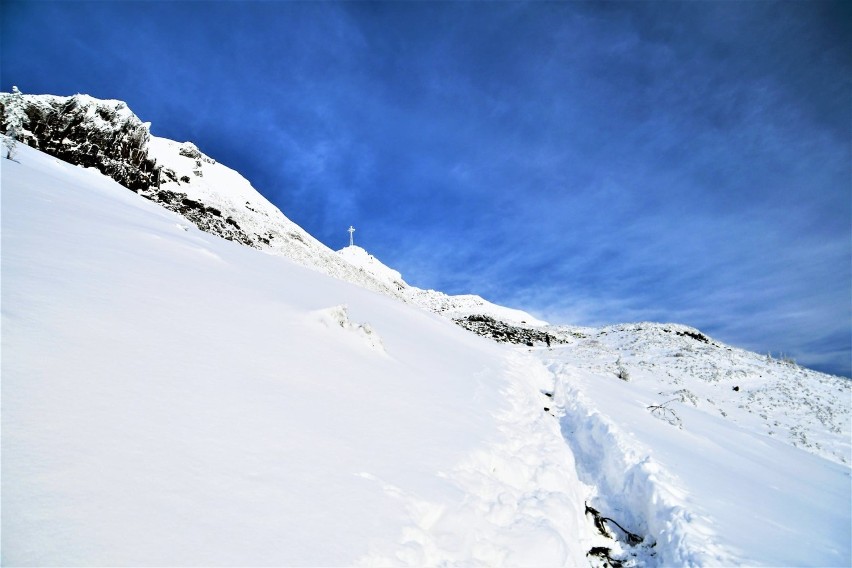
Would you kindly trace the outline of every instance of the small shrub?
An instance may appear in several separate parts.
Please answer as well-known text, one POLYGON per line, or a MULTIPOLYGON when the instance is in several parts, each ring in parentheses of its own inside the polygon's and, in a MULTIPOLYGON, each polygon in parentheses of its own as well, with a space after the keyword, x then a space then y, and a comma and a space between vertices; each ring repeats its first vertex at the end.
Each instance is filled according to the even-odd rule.
POLYGON ((620 379, 624 381, 629 381, 630 377, 629 373, 623 365, 621 358, 619 357, 616 362, 616 376, 620 379))

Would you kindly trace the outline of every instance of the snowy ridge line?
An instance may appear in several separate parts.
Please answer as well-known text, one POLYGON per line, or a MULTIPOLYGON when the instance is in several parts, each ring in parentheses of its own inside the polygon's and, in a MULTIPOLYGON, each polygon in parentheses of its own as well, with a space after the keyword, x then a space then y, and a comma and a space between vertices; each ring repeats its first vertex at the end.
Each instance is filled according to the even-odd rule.
POLYGON ((522 353, 511 352, 505 360, 508 382, 500 392, 509 405, 497 413, 501 440, 470 455, 451 472, 438 474, 460 490, 460 500, 448 507, 415 498, 394 487, 386 486, 385 491, 406 500, 412 523, 404 528, 396 548, 373 551, 357 563, 363 566, 403 565, 408 566, 572 566, 589 565, 585 553, 598 541, 581 506, 591 490, 577 479, 574 458, 561 436, 557 420, 543 409, 541 389, 551 384, 551 376, 541 364, 522 353))
POLYGON ((477 295, 469 294, 449 295, 439 291, 422 289, 406 283, 399 271, 393 269, 384 264, 358 245, 351 245, 337 251, 339 256, 362 272, 385 284, 386 288, 398 292, 403 300, 426 310, 436 313, 454 321, 472 315, 484 315, 513 324, 537 328, 548 324, 524 311, 495 304, 477 295))
MULTIPOLYGON (((0 93, 0 115, 5 116, 6 105, 20 104, 24 122, 18 136, 21 142, 74 165, 96 168, 125 187, 181 216, 203 231, 271 254, 285 257, 303 266, 442 315, 450 319, 475 314, 487 314, 514 323, 545 324, 526 312, 497 305, 475 295, 452 296, 433 290, 423 290, 405 283, 399 272, 384 265, 358 246, 351 246, 335 252, 292 221, 262 195, 240 174, 202 152, 192 142, 179 142, 151 135, 151 123, 141 121, 123 101, 103 100, 82 94, 69 96, 22 94, 19 101, 10 93, 0 93)), ((8 127, 0 116, 0 129, 8 127)))
MULTIPOLYGON (((620 542, 610 541, 618 560, 625 561, 625 566, 670 566, 737 565, 736 557, 715 542, 713 529, 705 518, 690 511, 686 499, 687 493, 678 486, 678 482, 635 441, 631 440, 612 420, 602 414, 571 384, 577 369, 555 361, 548 366, 553 378, 552 397, 564 439, 573 453, 580 481, 593 487, 596 493, 589 502, 605 516, 613 517, 628 530, 645 538, 639 548, 626 547, 620 542)), ((612 532, 620 537, 624 536, 616 530, 612 532)))
MULTIPOLYGON (((179 215, 203 231, 231 241, 289 259, 303 266, 404 301, 398 289, 378 280, 368 272, 358 270, 293 222, 258 192, 242 175, 203 153, 191 141, 182 143, 150 135, 150 123, 141 121, 122 101, 99 99, 78 93, 68 97, 49 95, 23 95, 20 100, 25 114, 19 141, 70 164, 97 169, 126 188, 179 215)), ((0 111, 13 102, 12 94, 0 92, 0 111)))

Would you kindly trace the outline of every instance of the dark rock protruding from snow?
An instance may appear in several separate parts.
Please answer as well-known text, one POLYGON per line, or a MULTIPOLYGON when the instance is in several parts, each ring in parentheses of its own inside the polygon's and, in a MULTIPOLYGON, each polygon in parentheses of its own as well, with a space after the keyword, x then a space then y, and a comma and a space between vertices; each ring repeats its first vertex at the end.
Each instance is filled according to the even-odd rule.
MULTIPOLYGON (((143 123, 120 101, 95 99, 85 95, 76 95, 71 97, 25 96, 23 130, 16 135, 21 142, 72 164, 95 168, 131 190, 139 191, 157 184, 159 174, 154 160, 148 157, 147 145, 149 138, 148 124, 143 123)), ((0 110, 5 117, 5 107, 11 95, 4 93, 0 95, 0 110)), ((5 133, 8 126, 3 122, 2 128, 5 133)))
MULTIPOLYGON (((20 141, 71 164, 96 168, 125 187, 183 216, 202 230, 245 245, 259 248, 258 243, 242 230, 237 222, 217 209, 190 198, 184 193, 168 189, 161 189, 161 185, 179 181, 174 171, 160 166, 149 154, 148 144, 150 140, 149 125, 143 122, 121 101, 95 99, 86 95, 63 97, 45 95, 35 96, 23 95, 25 117, 22 130, 17 136, 20 141)), ((194 159, 199 169, 202 161, 211 164, 216 162, 202 154, 194 144, 187 142, 180 147, 180 155, 194 159)), ((0 94, 0 115, 5 116, 5 107, 11 94, 0 94)), ((182 176, 180 182, 191 183, 189 176, 182 176)), ((8 126, 4 123, 2 127, 5 133, 8 126)))
POLYGON ((491 338, 499 342, 503 342, 529 346, 564 342, 560 339, 542 330, 511 325, 486 315, 475 315, 453 320, 459 325, 484 337, 491 338))

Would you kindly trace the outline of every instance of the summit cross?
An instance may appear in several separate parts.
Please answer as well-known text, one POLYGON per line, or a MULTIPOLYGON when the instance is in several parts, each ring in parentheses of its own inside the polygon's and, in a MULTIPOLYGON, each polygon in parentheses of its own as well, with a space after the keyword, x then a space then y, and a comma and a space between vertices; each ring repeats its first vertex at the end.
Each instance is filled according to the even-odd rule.
POLYGON ((354 234, 355 230, 353 226, 351 226, 348 230, 350 237, 350 246, 354 246, 354 234))

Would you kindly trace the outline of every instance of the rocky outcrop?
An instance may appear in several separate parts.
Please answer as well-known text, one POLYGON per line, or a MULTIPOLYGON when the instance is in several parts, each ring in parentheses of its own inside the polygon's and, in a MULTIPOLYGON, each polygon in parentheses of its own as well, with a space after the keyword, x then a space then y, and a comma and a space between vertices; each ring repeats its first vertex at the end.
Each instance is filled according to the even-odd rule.
MULTIPOLYGON (((67 97, 44 95, 23 95, 25 119, 17 136, 19 141, 72 164, 95 168, 129 189, 183 216, 202 230, 248 246, 259 247, 258 242, 243 231, 237 221, 219 210, 189 198, 187 194, 171 189, 163 189, 160 185, 172 182, 177 184, 190 182, 189 176, 179 180, 174 171, 158 165, 155 159, 149 156, 148 145, 150 138, 149 125, 143 122, 121 101, 95 99, 86 95, 67 97)), ((194 144, 187 142, 180 147, 180 155, 196 159, 198 176, 202 162, 215 163, 212 159, 202 154, 194 144)), ((11 103, 11 94, 1 93, 0 98, 0 115, 6 116, 6 105, 11 103)), ((3 132, 8 131, 5 122, 0 122, 3 132)))
MULTIPOLYGON (((154 160, 148 157, 147 145, 149 138, 148 124, 143 123, 120 101, 101 101, 82 94, 68 97, 40 96, 36 97, 25 95, 23 129, 16 135, 19 141, 72 164, 95 168, 130 189, 137 192, 157 185, 160 173, 154 160)), ((5 118, 10 95, 3 92, 0 96, 0 110, 5 118)), ((1 126, 5 133, 8 127, 4 121, 1 126)))
POLYGON ((499 342, 530 346, 546 344, 548 345, 565 342, 556 336, 542 330, 511 325, 486 315, 470 315, 466 317, 453 320, 460 326, 484 337, 491 338, 499 342))
POLYGON ((229 216, 223 215, 221 210, 189 198, 186 194, 165 189, 154 189, 150 191, 142 191, 142 195, 147 198, 158 203, 164 207, 181 215, 190 221, 203 231, 217 235, 227 240, 234 241, 250 247, 259 248, 255 240, 245 233, 236 220, 229 216))

